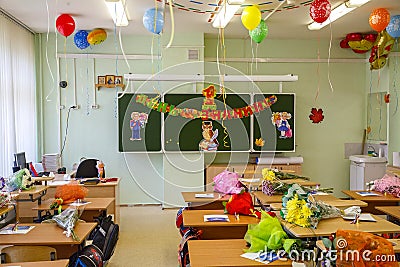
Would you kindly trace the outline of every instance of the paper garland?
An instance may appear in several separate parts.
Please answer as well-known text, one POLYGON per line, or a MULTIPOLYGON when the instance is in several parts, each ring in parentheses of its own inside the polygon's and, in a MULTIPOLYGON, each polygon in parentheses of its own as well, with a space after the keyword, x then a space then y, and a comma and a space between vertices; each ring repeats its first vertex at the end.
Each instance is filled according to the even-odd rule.
POLYGON ((238 119, 252 115, 254 113, 258 113, 268 108, 272 105, 277 102, 278 98, 274 95, 264 99, 263 101, 259 101, 247 106, 239 108, 234 108, 231 110, 210 110, 208 109, 198 110, 190 108, 178 108, 173 105, 163 102, 159 102, 157 98, 150 98, 149 96, 142 94, 136 96, 136 102, 148 107, 149 108, 163 113, 167 113, 172 116, 180 116, 189 119, 193 119, 200 118, 204 120, 223 120, 238 119))

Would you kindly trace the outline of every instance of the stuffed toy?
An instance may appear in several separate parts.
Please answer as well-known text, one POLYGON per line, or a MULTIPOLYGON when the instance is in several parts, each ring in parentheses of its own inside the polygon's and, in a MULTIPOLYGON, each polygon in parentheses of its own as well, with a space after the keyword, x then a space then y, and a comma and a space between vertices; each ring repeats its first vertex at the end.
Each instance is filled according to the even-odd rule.
POLYGON ((97 161, 97 163, 96 167, 98 170, 98 178, 104 178, 104 166, 105 166, 103 162, 101 161, 97 161))

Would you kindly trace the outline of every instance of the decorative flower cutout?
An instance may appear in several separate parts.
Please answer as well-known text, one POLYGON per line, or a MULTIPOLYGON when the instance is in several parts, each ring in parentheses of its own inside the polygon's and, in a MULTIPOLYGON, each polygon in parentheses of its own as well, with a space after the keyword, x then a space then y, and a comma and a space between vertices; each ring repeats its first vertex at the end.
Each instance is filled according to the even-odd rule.
POLYGON ((311 115, 309 115, 309 117, 313 124, 314 123, 318 123, 322 122, 324 118, 323 111, 320 107, 320 109, 312 108, 311 111, 311 115))

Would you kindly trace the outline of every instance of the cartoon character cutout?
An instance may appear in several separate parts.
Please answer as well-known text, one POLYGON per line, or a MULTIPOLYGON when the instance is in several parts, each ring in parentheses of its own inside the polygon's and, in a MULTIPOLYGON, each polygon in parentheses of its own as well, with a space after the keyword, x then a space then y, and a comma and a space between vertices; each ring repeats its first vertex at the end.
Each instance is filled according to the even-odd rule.
POLYGON ((212 121, 203 121, 202 124, 202 135, 204 139, 200 141, 199 146, 200 150, 207 151, 214 151, 218 149, 219 143, 217 140, 218 134, 218 129, 213 130, 212 121))
POLYGON ((282 139, 291 138, 292 136, 292 130, 290 125, 288 121, 289 120, 291 119, 291 114, 287 112, 273 112, 272 117, 271 119, 273 124, 276 126, 278 131, 280 131, 280 136, 278 137, 282 139))
POLYGON ((144 128, 146 123, 147 123, 148 118, 148 114, 144 113, 134 112, 131 113, 130 127, 132 131, 132 135, 130 139, 131 141, 142 140, 141 137, 140 132, 141 128, 144 128))

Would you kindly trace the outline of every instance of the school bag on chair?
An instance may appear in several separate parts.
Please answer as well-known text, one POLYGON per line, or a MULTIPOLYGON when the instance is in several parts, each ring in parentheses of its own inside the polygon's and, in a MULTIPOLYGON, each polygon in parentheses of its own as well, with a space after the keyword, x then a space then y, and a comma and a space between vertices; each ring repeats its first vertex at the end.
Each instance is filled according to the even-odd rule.
POLYGON ((190 266, 189 252, 188 247, 188 243, 186 243, 190 240, 198 240, 201 238, 202 230, 198 230, 191 228, 189 228, 185 233, 182 238, 180 243, 178 246, 178 258, 179 266, 181 267, 185 267, 190 266))
POLYGON ((103 255, 103 260, 108 261, 114 253, 115 249, 119 236, 119 225, 114 223, 111 216, 109 215, 101 221, 100 226, 96 231, 93 236, 93 240, 92 244, 96 246, 102 251, 103 255))

